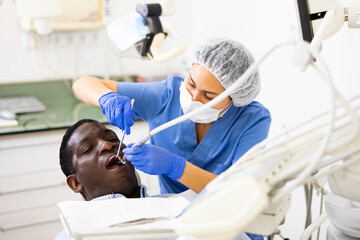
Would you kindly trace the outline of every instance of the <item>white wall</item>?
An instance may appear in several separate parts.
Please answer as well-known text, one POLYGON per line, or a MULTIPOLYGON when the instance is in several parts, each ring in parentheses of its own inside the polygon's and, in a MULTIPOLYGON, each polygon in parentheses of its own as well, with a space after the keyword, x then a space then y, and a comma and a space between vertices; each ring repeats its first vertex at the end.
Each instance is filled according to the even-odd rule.
MULTIPOLYGON (((169 21, 177 31, 180 42, 187 44, 200 40, 206 37, 229 37, 237 39, 246 45, 253 53, 256 59, 260 58, 268 49, 278 43, 298 38, 297 24, 294 1, 284 0, 239 0, 235 1, 231 0, 176 0, 177 11, 175 16, 167 17, 169 21)), ((33 59, 35 55, 30 51, 22 51, 22 32, 20 28, 13 1, 4 1, 0 9, 0 70, 0 83, 42 80, 50 78, 68 77, 73 78, 86 74, 107 74, 137 73, 148 75, 164 75, 175 72, 184 72, 183 63, 187 58, 185 54, 169 62, 161 64, 155 64, 151 62, 118 59, 103 43, 98 46, 83 46, 78 48, 78 68, 74 70, 75 56, 74 47, 54 49, 54 55, 49 51, 37 51, 40 71, 37 71, 33 59), (43 60, 44 56, 50 59, 48 65, 54 66, 54 58, 58 58, 60 74, 53 74, 43 60)), ((270 135, 277 133, 283 129, 294 125, 326 109, 328 96, 326 86, 311 69, 305 72, 299 72, 290 60, 291 49, 285 48, 270 57, 260 68, 262 80, 262 91, 257 99, 270 109, 273 119, 270 135)), ((335 84, 341 93, 347 98, 359 93, 360 87, 360 29, 349 29, 345 23, 340 32, 324 42, 322 54, 326 60, 334 78, 335 84)), ((284 235, 293 239, 299 239, 305 219, 305 210, 302 189, 298 189, 294 194, 292 207, 289 212, 283 230, 284 235)), ((115 15, 121 14, 132 9, 135 1, 118 0, 115 4, 117 8, 115 15)), ((343 1, 344 6, 359 5, 359 1, 353 0, 343 1)))

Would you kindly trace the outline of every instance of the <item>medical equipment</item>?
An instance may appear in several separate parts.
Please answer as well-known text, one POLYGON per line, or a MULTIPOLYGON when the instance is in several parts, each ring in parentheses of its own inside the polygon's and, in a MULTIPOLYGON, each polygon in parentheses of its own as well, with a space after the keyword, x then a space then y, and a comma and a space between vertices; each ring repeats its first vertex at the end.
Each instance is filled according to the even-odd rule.
POLYGON ((332 193, 328 193, 325 198, 325 204, 326 212, 332 224, 338 229, 342 232, 349 236, 360 238, 359 226, 360 220, 360 213, 359 209, 360 205, 354 201, 351 200, 332 193))
MULTIPOLYGON (((120 140, 119 146, 116 157, 120 160, 122 164, 125 164, 126 162, 126 155, 123 155, 122 159, 120 156, 120 152, 121 148, 125 135, 125 128, 122 132, 122 134, 120 140)), ((134 106, 135 99, 132 99, 131 102, 131 109, 133 109, 133 104, 134 106)))
POLYGON ((323 40, 333 35, 341 29, 344 23, 345 13, 343 8, 339 1, 335 0, 330 1, 322 0, 311 1, 303 0, 298 0, 296 1, 299 12, 297 10, 299 22, 301 25, 301 30, 302 38, 313 45, 317 48, 320 48, 320 45, 323 40), (331 19, 332 25, 327 25, 321 24, 329 18, 329 15, 337 15, 331 19), (317 36, 314 36, 314 33, 317 33, 317 36), (323 33, 320 31, 324 31, 323 33))
POLYGON ((52 32, 53 24, 53 18, 62 14, 62 0, 38 0, 34 1, 22 0, 17 0, 16 5, 17 3, 17 10, 19 15, 25 17, 29 18, 33 18, 33 22, 36 30, 39 35, 44 35, 48 34, 52 32))
POLYGON ((184 50, 184 47, 179 45, 176 41, 174 34, 168 29, 163 28, 160 17, 174 12, 173 0, 166 0, 159 4, 138 4, 135 12, 130 13, 119 18, 114 21, 107 26, 107 33, 110 46, 115 53, 122 57, 137 57, 139 56, 144 59, 151 59, 157 62, 160 62, 168 60, 176 56, 184 50), (173 47, 164 51, 164 46, 166 42, 170 43, 169 36, 173 41, 173 47), (132 52, 136 49, 136 55, 132 52))

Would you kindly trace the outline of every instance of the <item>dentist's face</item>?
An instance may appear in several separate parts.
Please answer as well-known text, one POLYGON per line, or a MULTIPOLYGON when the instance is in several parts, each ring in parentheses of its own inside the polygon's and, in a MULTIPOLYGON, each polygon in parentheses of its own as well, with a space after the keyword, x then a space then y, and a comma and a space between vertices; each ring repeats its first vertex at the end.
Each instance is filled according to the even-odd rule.
MULTIPOLYGON (((225 89, 214 75, 201 65, 197 64, 193 64, 189 72, 184 81, 185 86, 188 91, 192 97, 192 101, 198 101, 205 104, 213 99, 222 93, 225 89)), ((215 109, 223 109, 226 105, 230 103, 231 99, 232 98, 228 97, 213 107, 215 109)))
MULTIPOLYGON (((120 193, 128 197, 138 190, 138 185, 133 165, 127 160, 125 165, 124 165, 116 161, 110 161, 111 157, 117 154, 119 144, 119 140, 116 134, 111 130, 98 123, 89 122, 82 125, 75 130, 68 144, 73 155, 73 163, 75 171, 75 177, 82 188, 80 189, 85 195, 88 200, 112 193, 120 193)), ((121 151, 120 156, 122 157, 123 153, 121 151)), ((121 149, 126 147, 124 144, 121 149)))

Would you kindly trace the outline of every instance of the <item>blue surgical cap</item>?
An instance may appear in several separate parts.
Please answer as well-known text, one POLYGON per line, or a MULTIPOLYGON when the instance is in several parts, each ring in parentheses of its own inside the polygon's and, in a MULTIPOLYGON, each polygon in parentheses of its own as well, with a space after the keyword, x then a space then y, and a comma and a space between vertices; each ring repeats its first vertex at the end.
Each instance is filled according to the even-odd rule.
MULTIPOLYGON (((199 44, 195 45, 190 54, 190 64, 197 63, 204 67, 216 77, 225 89, 231 86, 250 66, 254 61, 253 57, 248 49, 240 43, 236 41, 222 38, 223 39, 212 39, 200 42, 199 44)), ((261 87, 259 74, 257 70, 254 74, 249 77, 240 88, 230 95, 233 101, 234 106, 243 106, 248 104, 253 101, 258 94, 261 87)))

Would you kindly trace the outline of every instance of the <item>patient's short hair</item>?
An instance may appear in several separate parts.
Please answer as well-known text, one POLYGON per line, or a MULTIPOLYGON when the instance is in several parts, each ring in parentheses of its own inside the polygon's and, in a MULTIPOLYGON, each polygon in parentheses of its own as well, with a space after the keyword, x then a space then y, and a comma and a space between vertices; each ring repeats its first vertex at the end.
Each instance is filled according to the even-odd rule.
POLYGON ((90 119, 82 119, 77 122, 69 128, 67 130, 63 137, 60 148, 59 156, 60 160, 60 165, 62 170, 66 177, 67 176, 68 176, 74 173, 75 173, 75 171, 74 166, 72 161, 73 157, 73 153, 69 150, 68 143, 72 135, 76 129, 85 123, 90 122, 100 123, 98 121, 90 119))

